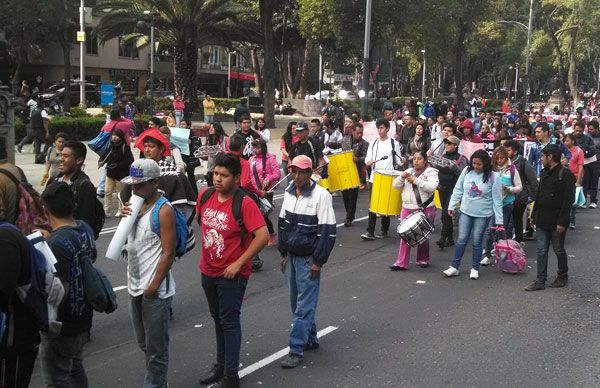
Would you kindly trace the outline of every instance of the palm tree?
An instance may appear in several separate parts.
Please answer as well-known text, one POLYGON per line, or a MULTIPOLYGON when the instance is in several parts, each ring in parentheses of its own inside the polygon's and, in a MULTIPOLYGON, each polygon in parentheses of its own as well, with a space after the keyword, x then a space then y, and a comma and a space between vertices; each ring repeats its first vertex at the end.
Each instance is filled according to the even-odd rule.
POLYGON ((240 22, 243 9, 237 2, 230 0, 105 0, 99 2, 95 8, 102 16, 96 31, 102 44, 112 38, 124 36, 125 41, 135 40, 138 47, 148 44, 147 31, 142 35, 137 27, 139 22, 148 19, 148 10, 154 18, 156 40, 161 45, 172 46, 174 57, 175 93, 195 103, 197 98, 197 73, 198 49, 209 44, 231 47, 233 41, 244 40, 258 41, 260 39, 254 31, 240 22))

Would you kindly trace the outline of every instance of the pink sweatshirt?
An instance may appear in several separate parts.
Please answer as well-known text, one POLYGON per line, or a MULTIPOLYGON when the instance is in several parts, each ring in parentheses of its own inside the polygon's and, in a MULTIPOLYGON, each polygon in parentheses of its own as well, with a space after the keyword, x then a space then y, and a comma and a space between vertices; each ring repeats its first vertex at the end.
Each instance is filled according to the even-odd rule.
POLYGON ((267 190, 281 178, 281 172, 275 155, 271 153, 267 153, 266 158, 265 169, 263 172, 263 160, 262 156, 253 155, 249 160, 250 165, 252 169, 255 162, 256 166, 256 169, 260 182, 256 182, 255 175, 253 170, 251 171, 252 177, 258 187, 262 188, 264 183, 266 183, 267 190))

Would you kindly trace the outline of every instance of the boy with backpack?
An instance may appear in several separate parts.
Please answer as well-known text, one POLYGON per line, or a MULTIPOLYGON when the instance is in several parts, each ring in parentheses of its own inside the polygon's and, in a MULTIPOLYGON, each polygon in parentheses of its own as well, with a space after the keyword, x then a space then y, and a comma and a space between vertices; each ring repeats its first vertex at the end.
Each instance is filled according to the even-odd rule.
MULTIPOLYGON (((120 182, 132 186, 133 194, 142 197, 144 201, 138 216, 129 234, 124 252, 128 266, 128 292, 130 296, 130 306, 131 318, 139 347, 146 355, 146 369, 143 387, 166 387, 169 358, 169 337, 170 309, 176 286, 171 267, 181 245, 178 241, 181 236, 180 225, 176 211, 169 202, 158 192, 159 180, 161 173, 159 165, 153 159, 140 159, 131 164, 129 176, 120 182), (156 215, 158 215, 158 226, 153 226, 156 215)), ((132 214, 127 202, 122 210, 122 216, 126 217, 132 214)), ((183 227, 185 230, 185 218, 183 218, 183 227)))
POLYGON ((240 190, 240 181, 241 171, 240 158, 236 155, 220 153, 215 157, 214 186, 201 193, 197 202, 197 211, 201 227, 202 243, 200 266, 202 277, 202 284, 216 328, 217 360, 213 368, 200 380, 201 384, 219 383, 215 387, 239 387, 239 379, 238 375, 241 340, 240 312, 245 289, 252 270, 251 260, 267 245, 269 234, 264 220, 256 203, 240 190), (210 193, 204 201, 205 192, 210 193))
POLYGON ((42 194, 42 198, 47 209, 52 230, 48 243, 57 261, 55 265, 57 275, 63 284, 66 291, 65 297, 58 311, 58 320, 62 322, 62 329, 57 337, 42 332, 40 352, 42 375, 46 386, 60 386, 87 387, 88 383, 86 373, 83 366, 83 348, 88 339, 92 324, 93 310, 84 291, 84 278, 82 268, 82 260, 95 261, 97 255, 93 232, 88 224, 73 218, 76 206, 74 193, 65 182, 58 182, 48 186, 42 194))

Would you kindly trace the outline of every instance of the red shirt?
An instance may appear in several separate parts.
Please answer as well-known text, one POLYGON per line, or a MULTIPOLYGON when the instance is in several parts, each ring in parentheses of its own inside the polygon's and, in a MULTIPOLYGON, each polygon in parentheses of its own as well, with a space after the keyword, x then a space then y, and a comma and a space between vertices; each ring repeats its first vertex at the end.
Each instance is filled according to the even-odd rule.
POLYGON ((584 154, 582 150, 582 149, 577 146, 573 146, 570 150, 571 154, 571 158, 569 162, 569 169, 575 176, 577 180, 579 178, 578 173, 579 175, 579 167, 580 165, 584 165, 584 154))
MULTIPOLYGON (((235 219, 232 211, 233 197, 222 203, 218 199, 218 193, 214 193, 201 208, 200 204, 203 192, 200 192, 197 202, 196 210, 200 217, 202 243, 199 267, 202 274, 214 278, 222 276, 225 269, 239 258, 250 245, 253 232, 265 225, 265 221, 256 203, 245 195, 241 206, 242 218, 246 229, 243 246, 240 237, 240 228, 235 219)), ((241 277, 249 279, 252 269, 252 263, 250 259, 242 268, 240 272, 241 277)))

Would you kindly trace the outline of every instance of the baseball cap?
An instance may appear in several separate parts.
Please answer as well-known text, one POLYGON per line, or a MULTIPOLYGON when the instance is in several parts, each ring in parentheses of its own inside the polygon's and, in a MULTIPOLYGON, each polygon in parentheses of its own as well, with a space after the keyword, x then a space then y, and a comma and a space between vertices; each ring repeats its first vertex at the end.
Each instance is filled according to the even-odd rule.
POLYGON ((129 175, 121 180, 122 183, 129 185, 133 185, 145 182, 150 180, 160 178, 160 167, 154 160, 150 159, 138 159, 131 164, 129 171, 129 175))
POLYGON ((459 128, 468 128, 472 129, 473 128, 473 124, 471 120, 469 119, 465 119, 461 124, 459 128))
POLYGON ((306 123, 301 121, 297 124, 296 131, 300 131, 308 129, 306 124, 304 124, 306 123))
POLYGON ((303 170, 310 169, 312 169, 313 164, 311 159, 308 156, 304 155, 298 155, 292 160, 291 164, 288 165, 288 170, 291 171, 292 167, 296 167, 303 170))
POLYGON ((452 135, 445 139, 444 138, 444 143, 449 143, 457 145, 461 144, 460 143, 460 139, 457 137, 453 135, 452 135))

